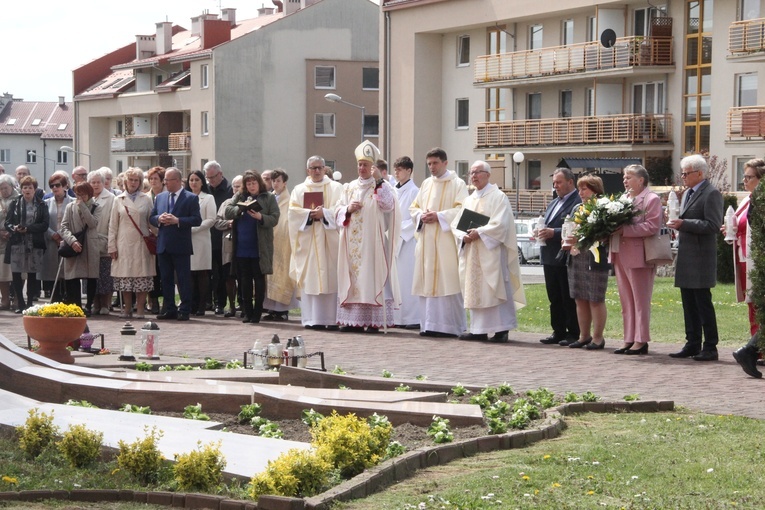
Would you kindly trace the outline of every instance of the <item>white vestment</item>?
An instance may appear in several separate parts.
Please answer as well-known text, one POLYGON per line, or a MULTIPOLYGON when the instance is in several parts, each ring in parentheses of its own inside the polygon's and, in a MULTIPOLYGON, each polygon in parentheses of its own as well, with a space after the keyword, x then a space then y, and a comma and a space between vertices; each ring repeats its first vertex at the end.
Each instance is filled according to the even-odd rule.
POLYGON ((289 221, 289 232, 292 243, 292 251, 290 261, 290 276, 296 283, 296 293, 301 302, 302 325, 336 325, 338 233, 334 217, 334 208, 342 192, 342 185, 326 177, 320 183, 314 183, 310 177, 294 188, 291 195, 288 215, 289 221), (306 191, 323 192, 323 219, 309 221, 310 209, 304 208, 303 198, 306 191))
POLYGON ((401 305, 394 310, 394 321, 396 325, 420 324, 420 309, 419 298, 412 295, 411 288, 414 275, 414 266, 416 241, 414 237, 415 225, 412 219, 409 209, 419 190, 414 181, 410 179, 400 187, 395 188, 401 213, 401 243, 396 256, 398 278, 401 297, 401 305))
POLYGON ((488 224, 475 229, 479 235, 479 239, 469 243, 462 243, 466 232, 456 229, 461 215, 454 219, 452 226, 459 248, 459 276, 466 308, 470 311, 471 318, 469 332, 475 334, 491 334, 508 331, 517 327, 516 311, 525 305, 525 298, 517 255, 517 244, 514 217, 510 203, 505 194, 495 184, 487 184, 483 189, 477 190, 463 202, 463 211, 468 209, 489 217, 488 224))
POLYGON ((267 276, 267 293, 264 303, 264 310, 279 312, 284 312, 300 306, 295 298, 295 283, 290 276, 291 242, 289 234, 289 223, 288 219, 290 195, 286 188, 276 197, 281 219, 273 229, 274 237, 273 268, 273 273, 267 276))
POLYGON ((451 223, 458 214, 467 195, 467 185, 452 171, 448 170, 440 178, 432 177, 425 180, 410 208, 410 212, 415 226, 416 247, 412 294, 420 297, 421 331, 431 331, 456 335, 462 334, 467 329, 458 274, 458 257, 453 235, 451 231, 451 223), (421 215, 429 211, 438 212, 438 223, 421 224, 421 215))

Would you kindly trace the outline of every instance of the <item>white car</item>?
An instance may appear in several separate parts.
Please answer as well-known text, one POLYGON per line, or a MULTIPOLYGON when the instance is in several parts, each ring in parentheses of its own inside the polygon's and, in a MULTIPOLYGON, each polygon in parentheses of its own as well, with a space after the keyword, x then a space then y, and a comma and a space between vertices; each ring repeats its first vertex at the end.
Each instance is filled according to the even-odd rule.
POLYGON ((520 264, 526 264, 531 260, 540 259, 540 250, 536 242, 532 237, 532 231, 535 225, 536 219, 516 219, 515 221, 517 242, 518 246, 518 258, 520 264))

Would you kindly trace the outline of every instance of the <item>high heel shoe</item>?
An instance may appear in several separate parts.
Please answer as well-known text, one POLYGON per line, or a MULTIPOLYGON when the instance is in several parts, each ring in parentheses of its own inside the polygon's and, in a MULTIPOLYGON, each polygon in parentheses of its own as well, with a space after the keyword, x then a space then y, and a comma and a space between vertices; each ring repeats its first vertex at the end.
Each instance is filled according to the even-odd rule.
POLYGON ((596 343, 592 341, 585 345, 585 349, 590 350, 600 350, 604 349, 605 345, 605 339, 603 339, 600 343, 596 343))
POLYGON ((623 354, 632 347, 634 342, 629 342, 631 343, 625 343, 624 346, 618 349, 614 350, 614 354, 623 354))
POLYGON ((626 350, 624 354, 629 355, 643 355, 648 353, 648 344, 646 341, 640 348, 636 349, 630 349, 626 350))

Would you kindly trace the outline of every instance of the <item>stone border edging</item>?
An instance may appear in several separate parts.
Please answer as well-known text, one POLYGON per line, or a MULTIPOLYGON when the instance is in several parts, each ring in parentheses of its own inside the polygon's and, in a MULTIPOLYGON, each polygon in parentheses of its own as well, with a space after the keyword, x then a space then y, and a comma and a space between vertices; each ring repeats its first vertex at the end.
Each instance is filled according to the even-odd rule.
POLYGON ((567 403, 545 410, 543 422, 531 429, 484 436, 428 447, 422 447, 388 460, 316 496, 304 499, 269 495, 260 497, 257 502, 228 499, 222 496, 191 493, 153 492, 125 490, 34 490, 11 492, 0 492, 0 501, 36 501, 50 499, 89 502, 134 502, 189 509, 236 510, 328 510, 334 501, 344 501, 367 497, 385 487, 412 477, 417 470, 444 464, 460 458, 465 458, 484 452, 525 447, 539 441, 558 437, 568 427, 563 417, 588 412, 600 413, 619 412, 664 412, 674 410, 674 401, 609 401, 605 402, 581 402, 567 403))

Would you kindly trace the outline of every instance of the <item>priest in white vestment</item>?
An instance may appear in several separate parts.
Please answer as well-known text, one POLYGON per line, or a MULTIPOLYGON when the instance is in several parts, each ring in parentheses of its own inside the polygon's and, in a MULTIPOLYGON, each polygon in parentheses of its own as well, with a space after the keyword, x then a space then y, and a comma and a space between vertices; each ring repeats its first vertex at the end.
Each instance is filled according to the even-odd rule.
MULTIPOLYGON (((295 298, 295 282, 290 276, 291 242, 289 232, 289 221, 280 221, 274 228, 273 274, 267 275, 267 293, 264 302, 264 309, 268 311, 263 320, 283 321, 288 320, 289 309, 300 307, 295 298)), ((270 171, 271 183, 280 211, 280 218, 288 218, 289 211, 290 195, 287 186, 288 174, 282 169, 275 169, 270 171)))
POLYGON ((420 297, 420 335, 432 337, 456 337, 464 332, 466 328, 463 300, 458 276, 458 255, 450 225, 457 216, 468 193, 466 183, 453 172, 447 169, 448 162, 446 152, 440 148, 434 148, 427 153, 426 160, 431 176, 424 181, 410 209, 415 228, 416 247, 412 294, 420 297))
POLYGON ((465 199, 461 213, 451 224, 459 249, 459 274, 465 306, 470 315, 470 325, 466 333, 459 337, 464 340, 484 340, 501 343, 508 342, 508 331, 517 327, 516 311, 526 305, 517 253, 517 244, 514 217, 510 203, 505 193, 494 184, 489 183, 492 168, 484 161, 477 161, 471 166, 470 179, 475 191, 465 199), (466 210, 471 210, 489 218, 487 224, 474 228, 468 228, 466 232, 457 228, 466 210))
POLYGON ((340 234, 338 266, 338 303, 337 318, 341 331, 376 333, 381 328, 394 326, 393 310, 400 302, 398 290, 395 255, 398 244, 401 221, 394 189, 381 175, 375 163, 379 157, 379 151, 370 141, 365 141, 356 148, 359 178, 345 185, 336 207, 336 221, 340 234))
POLYGON ((319 156, 312 156, 307 163, 308 176, 305 181, 294 188, 291 195, 288 215, 290 239, 292 240, 292 255, 290 261, 290 276, 296 282, 297 296, 300 302, 302 324, 307 328, 316 329, 336 329, 338 234, 334 213, 334 209, 342 191, 342 185, 326 176, 324 168, 326 162, 319 156), (305 203, 304 198, 306 192, 317 192, 322 194, 323 204, 317 205, 305 203))
POLYGON ((415 225, 408 209, 420 190, 411 178, 413 171, 413 162, 409 157, 404 156, 397 159, 394 164, 395 188, 401 213, 401 219, 400 246, 396 256, 397 270, 401 300, 401 304, 394 312, 394 321, 396 325, 408 329, 420 329, 420 314, 419 297, 413 296, 411 291, 414 274, 416 240, 414 237, 415 225))

